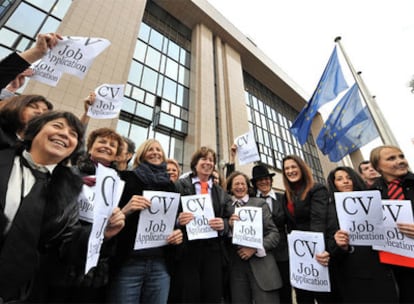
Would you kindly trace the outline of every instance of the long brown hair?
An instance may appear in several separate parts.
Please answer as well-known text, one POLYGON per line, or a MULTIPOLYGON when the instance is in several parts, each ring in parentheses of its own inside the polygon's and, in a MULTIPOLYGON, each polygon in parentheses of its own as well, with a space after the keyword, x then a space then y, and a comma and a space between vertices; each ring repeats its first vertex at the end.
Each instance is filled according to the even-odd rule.
POLYGON ((284 157, 282 162, 283 180, 284 185, 288 201, 289 199, 291 202, 295 194, 295 188, 294 184, 289 181, 285 173, 285 160, 292 160, 296 162, 302 174, 301 180, 298 182, 302 186, 303 190, 300 197, 301 200, 304 200, 306 196, 315 183, 313 177, 312 172, 309 166, 299 157, 295 155, 289 155, 284 157))

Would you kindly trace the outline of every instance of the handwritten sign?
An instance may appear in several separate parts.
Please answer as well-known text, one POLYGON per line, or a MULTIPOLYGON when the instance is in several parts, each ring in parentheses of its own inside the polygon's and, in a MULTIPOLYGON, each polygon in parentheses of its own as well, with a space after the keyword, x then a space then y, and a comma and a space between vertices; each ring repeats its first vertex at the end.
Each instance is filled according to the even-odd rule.
POLYGON ((95 89, 96 98, 94 104, 89 107, 87 115, 93 118, 102 119, 109 119, 117 117, 121 109, 122 105, 122 100, 124 93, 124 84, 103 84, 95 89))
POLYGON ((238 154, 239 164, 242 165, 254 162, 260 160, 260 157, 258 152, 256 143, 254 137, 253 131, 251 129, 249 132, 238 137, 235 140, 237 147, 238 154))
POLYGON ((185 212, 190 212, 194 214, 194 218, 191 222, 186 225, 186 229, 189 240, 200 239, 205 239, 217 237, 218 235, 217 231, 213 230, 207 222, 215 217, 210 196, 209 194, 203 194, 201 195, 182 196, 181 199, 183 210, 185 212))
POLYGON ((159 247, 167 245, 167 238, 172 232, 174 228, 176 220, 180 197, 179 193, 156 191, 144 191, 142 195, 151 202, 151 207, 141 210, 139 217, 137 232, 134 249, 137 250, 147 248, 159 247))
POLYGON ((235 213, 239 216, 240 220, 234 222, 233 230, 232 243, 252 248, 263 249, 263 227, 262 208, 246 206, 241 208, 235 208, 235 213))
POLYGON ((93 267, 97 265, 99 258, 101 245, 102 245, 104 237, 104 233, 110 217, 113 211, 118 205, 124 186, 124 181, 121 180, 115 170, 98 164, 96 171, 96 179, 95 198, 92 229, 89 238, 87 256, 85 267, 85 274, 93 267))
POLYGON ((349 232, 349 245, 366 245, 370 246, 377 245, 381 246, 384 242, 384 232, 381 196, 379 191, 375 190, 369 191, 339 192, 334 193, 336 207, 340 228, 349 232))
POLYGON ((311 291, 330 292, 330 284, 328 267, 323 266, 316 261, 316 254, 322 253, 325 249, 323 234, 324 233, 293 230, 288 236, 289 255, 290 275, 290 279, 292 286, 302 289, 311 291))

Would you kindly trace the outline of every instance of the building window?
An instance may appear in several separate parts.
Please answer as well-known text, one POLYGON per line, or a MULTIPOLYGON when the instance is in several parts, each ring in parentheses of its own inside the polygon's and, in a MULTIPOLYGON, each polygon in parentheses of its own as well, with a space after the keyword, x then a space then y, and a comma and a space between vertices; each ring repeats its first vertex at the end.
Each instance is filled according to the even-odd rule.
MULTIPOLYGON (((71 4, 73 0, 29 0, 21 1, 18 6, 13 6, 14 10, 3 24, 0 30, 0 57, 3 58, 13 51, 21 52, 31 47, 39 33, 55 32, 71 4)), ((3 1, 1 6, 0 17, 4 16, 6 10, 11 9, 10 1, 3 1)))
POLYGON ((160 141, 168 156, 176 159, 181 164, 183 160, 183 143, 188 131, 189 91, 191 30, 185 27, 177 20, 156 5, 152 1, 148 1, 136 43, 125 92, 123 104, 118 123, 117 129, 121 134, 130 138, 139 146, 143 141, 149 138, 155 138, 160 141))
POLYGON ((319 182, 325 183, 322 168, 319 160, 315 143, 310 135, 306 144, 301 146, 294 137, 290 134, 289 129, 298 112, 251 76, 244 71, 245 93, 245 99, 248 111, 249 126, 254 132, 260 155, 260 161, 272 168, 282 170, 282 159, 287 155, 292 154, 299 156, 311 167, 315 180, 319 182))

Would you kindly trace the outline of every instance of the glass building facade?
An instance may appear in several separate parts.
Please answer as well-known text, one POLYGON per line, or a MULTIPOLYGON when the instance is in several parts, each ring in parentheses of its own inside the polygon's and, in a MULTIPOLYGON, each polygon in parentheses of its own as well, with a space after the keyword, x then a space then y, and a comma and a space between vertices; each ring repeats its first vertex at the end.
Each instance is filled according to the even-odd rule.
POLYGON ((253 130, 260 155, 260 161, 272 168, 282 170, 282 159, 287 155, 293 154, 301 157, 312 169, 314 177, 317 181, 324 183, 323 171, 317 153, 317 149, 313 139, 309 136, 306 144, 301 146, 288 130, 299 113, 260 83, 248 74, 244 72, 245 90, 245 99, 248 111, 249 126, 253 130))
MULTIPOLYGON (((119 133, 134 140, 137 146, 146 139, 155 138, 160 141, 168 157, 175 158, 180 164, 184 164, 184 147, 189 127, 189 110, 191 106, 190 93, 191 85, 190 72, 191 66, 192 30, 152 1, 148 0, 143 17, 139 26, 139 33, 134 42, 135 48, 131 59, 122 108, 116 127, 119 133)), ((260 161, 274 170, 281 170, 283 157, 292 153, 301 157, 310 165, 317 181, 324 182, 323 171, 313 138, 309 136, 307 143, 301 146, 289 132, 289 128, 298 112, 285 101, 245 71, 243 74, 246 109, 238 108, 247 113, 249 127, 253 129, 260 154, 260 161)), ((0 58, 15 50, 20 52, 32 46, 38 33, 55 32, 71 5, 73 0, 22 0, 18 1, 2 0, 0 4, 0 58)), ((221 130, 217 129, 215 134, 220 142, 221 130)), ((215 108, 217 121, 219 115, 215 108)))
POLYGON ((122 109, 116 130, 123 135, 132 139, 138 144, 148 138, 155 138, 160 141, 168 156, 175 159, 181 164, 183 160, 183 149, 184 139, 187 134, 188 126, 188 118, 190 79, 190 61, 191 31, 158 7, 149 2, 141 24, 129 73, 122 109))
POLYGON ((8 1, 1 1, 0 11, 0 58, 4 57, 13 51, 21 52, 31 47, 36 38, 37 34, 41 33, 56 32, 59 25, 72 3, 72 0, 36 0, 8 1))

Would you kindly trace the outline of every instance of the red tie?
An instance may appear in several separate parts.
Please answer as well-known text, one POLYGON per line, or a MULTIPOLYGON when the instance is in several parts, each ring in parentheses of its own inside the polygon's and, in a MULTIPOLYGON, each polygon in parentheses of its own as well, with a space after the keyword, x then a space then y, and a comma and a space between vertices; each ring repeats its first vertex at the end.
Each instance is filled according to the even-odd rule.
POLYGON ((208 182, 200 182, 201 188, 201 194, 206 194, 210 193, 208 191, 208 182))
POLYGON ((401 180, 397 179, 395 179, 388 184, 388 193, 389 199, 396 200, 403 200, 405 199, 402 186, 401 185, 401 180))

